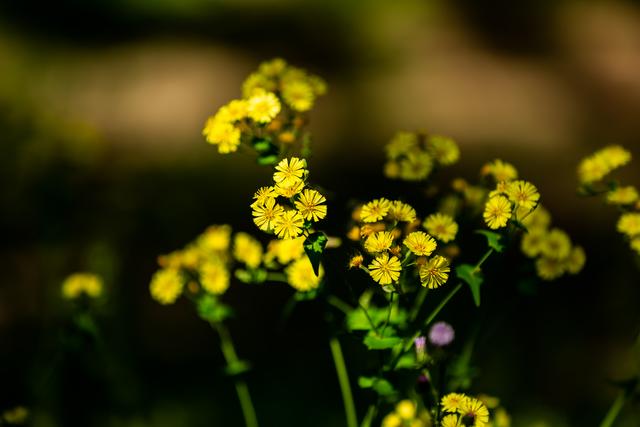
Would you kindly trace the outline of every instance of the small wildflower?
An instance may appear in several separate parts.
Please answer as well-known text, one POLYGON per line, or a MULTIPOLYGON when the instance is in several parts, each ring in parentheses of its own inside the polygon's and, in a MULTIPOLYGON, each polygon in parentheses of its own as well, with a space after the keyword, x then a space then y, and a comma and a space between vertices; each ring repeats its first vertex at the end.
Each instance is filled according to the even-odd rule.
POLYGON ((199 270, 200 279, 203 289, 213 294, 223 294, 228 289, 230 282, 230 276, 229 272, 223 263, 217 260, 209 261, 202 265, 199 270))
POLYGON ((97 298, 102 294, 103 286, 101 278, 94 274, 88 273, 75 273, 66 278, 62 286, 62 294, 65 299, 75 299, 84 294, 88 297, 93 298, 97 298))
POLYGON ((413 419, 416 415, 417 409, 416 404, 410 400, 405 399, 399 402, 396 406, 395 410, 398 415, 404 420, 408 421, 413 419))
POLYGON ((410 251, 416 255, 421 256, 429 256, 436 248, 436 243, 434 239, 429 235, 421 231, 417 231, 411 233, 405 238, 403 243, 410 251))
POLYGON ((302 233, 302 228, 304 225, 304 219, 300 213, 294 210, 285 211, 285 212, 276 218, 273 225, 274 231, 279 238, 286 239, 297 237, 302 233))
POLYGON ((368 252, 373 253, 378 253, 384 251, 388 249, 392 246, 393 242, 393 235, 389 232, 385 231, 381 231, 372 234, 368 236, 364 243, 364 247, 368 252))
POLYGON ((289 186, 285 186, 281 184, 276 184, 274 188, 278 196, 281 196, 289 199, 302 192, 305 186, 305 181, 299 181, 289 186))
POLYGON ((288 283, 295 289, 301 292, 306 292, 317 288, 321 281, 324 274, 324 270, 321 265, 318 276, 315 275, 311 263, 307 257, 301 257, 288 266, 285 271, 288 283))
POLYGON ((464 427, 464 425, 457 414, 446 414, 442 419, 441 423, 441 427, 464 427))
POLYGON ((631 159, 631 153, 625 149, 621 146, 617 145, 613 145, 604 148, 598 152, 599 154, 604 160, 611 169, 614 169, 626 165, 631 159))
POLYGON ((277 97, 272 92, 257 91, 247 100, 247 115, 256 122, 265 124, 268 123, 277 116, 281 109, 280 103, 277 97))
POLYGON ((449 261, 447 258, 437 255, 428 260, 425 264, 421 266, 419 273, 422 286, 427 287, 430 289, 434 289, 439 287, 445 283, 448 279, 449 273, 450 272, 449 261))
POLYGON ((286 103, 292 108, 297 111, 304 112, 310 110, 314 104, 315 96, 312 87, 306 82, 301 80, 297 80, 288 83, 283 87, 282 96, 286 103))
POLYGON ((300 212, 304 219, 315 221, 318 221, 326 217, 327 212, 327 206, 322 204, 326 202, 326 198, 316 190, 307 189, 303 190, 295 204, 296 209, 300 212))
POLYGON ((375 222, 381 220, 386 216, 389 211, 391 207, 391 202, 384 198, 381 198, 370 201, 362 207, 360 217, 362 221, 366 223, 370 223, 375 222))
POLYGON ((389 218, 396 221, 407 222, 413 222, 416 218, 417 215, 415 209, 411 206, 407 204, 400 201, 392 201, 389 212, 389 218))
POLYGON ((396 159, 402 156, 407 154, 415 148, 417 147, 418 142, 417 135, 413 133, 407 132, 398 132, 389 143, 385 147, 387 154, 390 159, 396 159))
POLYGON ((586 256, 585 252, 583 248, 579 246, 576 246, 571 249, 570 255, 565 259, 565 267, 568 273, 572 274, 576 274, 580 272, 584 266, 586 260, 586 256))
POLYGON ((460 151, 453 139, 444 136, 434 135, 429 138, 427 142, 427 149, 430 155, 440 164, 444 166, 448 166, 457 162, 460 156, 460 151))
POLYGON ((528 257, 532 258, 538 256, 542 251, 546 242, 546 237, 547 233, 545 229, 539 228, 532 228, 527 231, 523 236, 521 242, 521 249, 524 254, 528 257))
POLYGON ((182 292, 184 285, 184 279, 178 270, 169 268, 159 270, 153 275, 150 286, 150 292, 152 297, 158 302, 163 305, 171 304, 175 302, 182 292))
POLYGON ((584 184, 594 183, 603 179, 610 171, 610 167, 602 156, 595 154, 583 159, 578 166, 578 174, 580 182, 584 184))
POLYGON ((566 258, 569 254, 571 250, 571 240, 567 233, 562 230, 556 228, 551 230, 546 236, 544 240, 541 252, 545 257, 558 260, 566 258))
POLYGON ((441 398, 441 405, 446 413, 447 412, 456 413, 462 409, 464 402, 469 398, 463 394, 457 393, 450 393, 441 398))
POLYGON ((206 141, 213 145, 217 145, 220 153, 225 154, 237 151, 237 148, 240 143, 241 133, 239 129, 230 123, 219 120, 215 116, 208 119, 203 130, 203 134, 206 138, 206 141))
POLYGON ((231 227, 227 225, 215 225, 207 228, 198 238, 197 244, 202 250, 215 252, 227 250, 230 244, 231 232, 231 227))
POLYGON ((427 178, 433 169, 433 159, 427 152, 411 152, 399 162, 400 172, 400 178, 409 181, 419 181, 427 178))
POLYGON ((551 221, 551 216, 548 210, 539 204, 533 211, 528 214, 523 216, 519 214, 519 218, 524 225, 529 229, 538 228, 546 228, 550 225, 551 221))
POLYGON ((233 254, 236 260, 243 262, 249 267, 255 269, 261 264, 263 251, 262 250, 262 245, 254 238, 248 234, 240 232, 235 235, 233 249, 233 254))
POLYGON ((552 280, 556 279, 564 274, 565 270, 565 265, 562 260, 551 258, 546 257, 542 257, 537 259, 535 265, 538 276, 544 280, 552 280))
POLYGON ((375 258, 368 267, 370 271, 370 276, 377 282, 382 285, 387 285, 397 281, 400 275, 400 272, 402 268, 399 259, 395 256, 390 257, 388 253, 383 253, 375 258))
POLYGON ((494 196, 487 201, 483 216, 486 223, 491 229, 497 229, 506 226, 508 221, 511 217, 512 209, 511 205, 508 199, 503 196, 494 196))
POLYGON ((395 412, 387 415, 383 418, 382 422, 381 427, 402 427, 403 423, 403 420, 395 412))
POLYGON ((628 205, 632 204, 638 200, 638 193, 634 186, 626 186, 624 187, 619 187, 607 193, 606 198, 607 203, 615 205, 628 205))
POLYGON ((270 198, 262 205, 253 206, 252 214, 254 223, 263 231, 269 231, 273 229, 275 223, 284 213, 284 208, 278 204, 274 198, 270 198))
POLYGON ((276 170, 273 177, 275 183, 283 187, 289 187, 294 185, 303 180, 306 170, 307 164, 305 159, 300 159, 296 157, 291 157, 293 158, 281 160, 275 168, 276 170))
POLYGON ((298 238, 282 240, 272 240, 267 247, 267 253, 265 256, 265 260, 269 261, 275 258, 280 264, 285 265, 294 260, 298 259, 304 255, 304 249, 303 245, 305 238, 303 237, 298 237, 298 238))
POLYGON ((350 269, 355 268, 360 268, 364 261, 364 257, 359 254, 352 257, 349 262, 349 267, 350 269))
POLYGON ((486 164, 482 167, 481 172, 482 175, 485 176, 489 175, 493 177, 496 182, 506 181, 510 181, 514 180, 518 178, 518 173, 515 167, 509 163, 503 161, 499 159, 497 159, 492 162, 486 164))
POLYGON ((269 198, 276 198, 277 194, 273 186, 269 186, 267 187, 262 187, 257 190, 252 198, 256 201, 251 206, 258 205, 264 205, 269 198))
POLYGON ((440 213, 436 213, 428 216, 423 223, 423 227, 435 238, 445 243, 454 240, 458 231, 458 225, 451 216, 440 213))
POLYGON ((617 230, 621 233, 626 235, 631 238, 635 236, 640 235, 640 213, 627 212, 621 215, 617 223, 617 230))
POLYGON ((431 328, 429 332, 429 340, 432 344, 436 346, 443 347, 449 345, 453 341, 455 336, 455 332, 452 326, 445 322, 436 322, 431 328))
POLYGON ((489 412, 487 408, 480 400, 473 398, 468 398, 463 401, 459 412, 462 416, 463 421, 467 419, 473 422, 469 425, 472 427, 483 427, 487 426, 489 419, 489 412))
POLYGON ((540 198, 540 194, 535 186, 529 182, 522 180, 517 180, 510 183, 507 189, 507 194, 510 200, 518 206, 529 211, 533 210, 536 206, 540 198))

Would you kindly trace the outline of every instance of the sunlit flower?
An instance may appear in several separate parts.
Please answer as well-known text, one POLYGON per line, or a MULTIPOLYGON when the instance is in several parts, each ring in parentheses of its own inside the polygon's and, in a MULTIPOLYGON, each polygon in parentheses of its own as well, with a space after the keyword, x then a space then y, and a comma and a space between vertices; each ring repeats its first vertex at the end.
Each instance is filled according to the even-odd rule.
POLYGON ((252 213, 254 222, 261 230, 266 231, 273 229, 275 221, 283 215, 284 209, 281 205, 277 204, 275 198, 270 198, 262 205, 254 205, 252 213))
POLYGON ((290 210, 275 218, 273 226, 274 231, 279 238, 286 239, 297 237, 302 233, 302 228, 304 225, 304 219, 298 211, 290 210))
POLYGON ((267 123, 274 119, 281 110, 281 105, 276 95, 270 92, 261 91, 257 91, 247 100, 247 115, 256 122, 261 123, 267 123))
POLYGON ((387 152, 387 156, 391 159, 396 159, 401 156, 405 155, 413 149, 417 147, 418 139, 416 134, 402 131, 395 134, 391 141, 387 144, 385 148, 387 152))
POLYGON ((521 241, 521 249, 524 254, 528 257, 532 258, 537 256, 541 253, 546 242, 546 238, 547 230, 540 228, 530 228, 527 233, 524 234, 521 241))
POLYGON ((262 187, 257 190, 252 198, 256 201, 251 206, 258 205, 264 205, 269 198, 276 198, 278 195, 275 190, 273 186, 266 187, 262 187))
POLYGON ((307 163, 305 159, 302 159, 295 157, 288 159, 282 159, 275 168, 276 170, 273 176, 273 179, 275 183, 283 187, 290 187, 302 181, 306 171, 307 163))
POLYGON ((269 243, 265 257, 265 261, 270 261, 275 258, 280 264, 284 265, 301 257, 304 253, 304 249, 303 245, 305 238, 303 237, 283 240, 273 240, 269 243))
POLYGON ((457 414, 446 414, 442 419, 440 426, 443 427, 464 427, 464 425, 457 414))
POLYGON ((621 215, 617 223, 617 230, 621 233, 625 234, 629 237, 640 235, 640 213, 635 213, 629 212, 621 215))
POLYGON ((414 208, 408 204, 404 203, 400 201, 392 201, 388 215, 390 219, 397 221, 407 222, 411 222, 415 221, 416 217, 416 212, 414 208))
POLYGON ((286 61, 281 58, 275 58, 268 61, 265 61, 260 64, 258 69, 261 74, 271 77, 275 77, 282 73, 286 69, 287 65, 286 61))
POLYGON ((459 412, 464 420, 470 420, 471 422, 470 427, 483 427, 487 426, 489 419, 489 412, 487 408, 480 400, 473 398, 466 398, 463 402, 459 410, 459 412))
POLYGON ((300 258, 289 265, 285 270, 288 283, 298 291, 305 292, 309 291, 318 287, 324 275, 324 271, 321 265, 320 267, 318 276, 315 275, 310 260, 306 256, 300 258))
POLYGON ((602 156, 595 154, 583 159, 578 166, 578 176, 581 183, 588 184, 602 180, 610 171, 610 167, 602 156))
POLYGON ((364 261, 364 257, 360 254, 357 254, 352 257, 349 262, 349 268, 360 268, 364 261))
POLYGON ((380 198, 371 201, 364 205, 361 210, 360 217, 363 222, 370 223, 375 222, 381 220, 386 216, 389 211, 391 207, 391 202, 384 198, 380 198))
POLYGON ((282 89, 282 96, 286 103, 292 108, 297 111, 304 112, 310 110, 314 103, 315 97, 312 86, 303 80, 296 80, 285 83, 282 89))
POLYGON ((416 255, 421 256, 429 256, 435 250, 437 245, 434 239, 429 235, 421 231, 417 231, 411 233, 405 238, 403 243, 410 251, 416 255))
POLYGON ((503 196, 494 196, 487 201, 484 212, 483 217, 487 225, 492 229, 497 229, 506 226, 508 221, 511 217, 512 209, 511 205, 508 199, 503 196))
POLYGON ((224 154, 236 151, 240 141, 241 134, 240 130, 230 123, 217 119, 215 116, 208 119, 203 130, 203 134, 205 137, 207 142, 218 146, 218 151, 224 154))
POLYGON ((538 206, 531 212, 525 215, 519 215, 519 219, 526 227, 530 229, 537 228, 546 228, 550 225, 551 221, 551 216, 549 212, 542 205, 538 204, 538 206))
POLYGON ((174 303, 181 294, 185 283, 184 279, 178 270, 168 268, 170 269, 162 269, 156 272, 153 276, 150 285, 150 291, 152 298, 161 304, 165 305, 174 303))
POLYGON ((428 216, 423 223, 423 227, 435 238, 445 243, 454 240, 458 231, 458 225, 451 216, 440 213, 436 213, 428 216))
POLYGON ((244 263, 251 268, 256 268, 261 264, 263 251, 261 243, 247 233, 239 232, 234 236, 233 254, 236 260, 244 263))
POLYGON ((450 269, 448 259, 439 255, 436 255, 429 259, 425 264, 420 267, 419 273, 422 286, 432 289, 438 288, 448 280, 450 269))
POLYGON ((566 258, 569 254, 571 250, 571 240, 567 233, 562 230, 556 228, 549 231, 546 235, 541 252, 545 257, 558 260, 566 258))
POLYGON ((460 156, 460 151, 453 139, 443 136, 436 135, 429 137, 427 143, 427 148, 430 155, 440 164, 444 166, 448 166, 457 162, 460 156))
POLYGON ((599 150, 598 154, 599 154, 611 169, 614 169, 626 165, 631 159, 631 154, 629 151, 618 145, 612 145, 599 150))
POLYGON ((406 399, 401 401, 396 405, 395 412, 404 420, 411 420, 416 417, 417 408, 415 403, 410 400, 406 399))
POLYGON ((382 285, 387 285, 397 281, 400 275, 400 272, 402 268, 399 259, 395 256, 390 256, 386 252, 376 257, 368 267, 370 271, 370 276, 377 282, 382 285))
POLYGON ((198 237, 197 244, 200 249, 207 251, 223 251, 227 250, 230 244, 231 231, 231 227, 227 225, 215 225, 209 227, 198 237))
POLYGON ((529 211, 535 208, 540 198, 540 195, 536 187, 528 181, 521 180, 517 180, 510 183, 507 189, 508 198, 519 207, 523 208, 529 211))
POLYGON ((205 262, 199 269, 200 281, 203 289, 213 294, 223 294, 228 289, 230 282, 230 275, 225 265, 216 259, 205 262))
POLYGON ((96 298, 100 296, 103 290, 103 283, 101 278, 94 274, 88 273, 76 273, 67 277, 64 281, 62 287, 62 294, 65 299, 74 299, 79 297, 83 294, 91 298, 96 298))
POLYGON ((248 105, 246 100, 231 100, 228 104, 224 106, 216 113, 216 117, 220 120, 223 120, 229 122, 235 122, 244 119, 247 115, 247 109, 248 105))
POLYGON ((394 412, 385 416, 382 421, 381 427, 402 427, 403 425, 403 420, 400 418, 401 417, 394 412))
POLYGON ((450 393, 442 397, 440 404, 445 412, 450 412, 455 413, 459 411, 462 407, 464 403, 468 398, 466 395, 458 393, 450 393))
POLYGON ((295 203, 296 208, 305 219, 315 221, 322 219, 327 215, 327 206, 323 204, 326 202, 326 198, 316 190, 304 189, 295 203))
POLYGON ((481 174, 484 176, 491 175, 494 179, 497 182, 514 180, 518 178, 518 173, 515 167, 511 164, 503 161, 499 159, 497 159, 492 162, 490 162, 484 165, 481 170, 481 174))
POLYGON ((623 187, 619 187, 607 193, 606 198, 607 203, 617 205, 628 205, 633 203, 638 200, 638 193, 634 186, 625 186, 623 187))
POLYGON ((431 172, 433 167, 433 159, 428 153, 420 151, 409 152, 406 157, 399 161, 400 173, 400 178, 409 181, 419 181, 427 178, 431 172))
POLYGON ((367 237, 364 243, 364 249, 371 253, 376 253, 384 251, 388 249, 392 246, 393 242, 393 235, 389 232, 385 231, 381 231, 372 234, 367 237))
POLYGON ((274 189, 277 195, 287 198, 291 198, 300 193, 301 193, 305 186, 305 181, 299 181, 289 186, 285 186, 280 184, 275 185, 274 189))

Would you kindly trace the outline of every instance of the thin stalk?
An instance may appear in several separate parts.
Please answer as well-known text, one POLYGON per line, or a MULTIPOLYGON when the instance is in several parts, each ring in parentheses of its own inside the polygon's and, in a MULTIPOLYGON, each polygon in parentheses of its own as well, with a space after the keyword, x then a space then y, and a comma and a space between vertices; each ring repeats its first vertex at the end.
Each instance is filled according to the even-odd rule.
POLYGON ((327 303, 328 303, 344 313, 344 314, 348 314, 354 309, 349 304, 334 295, 328 295, 327 299, 327 303))
POLYGON ((424 287, 422 287, 418 293, 415 304, 413 306, 409 316, 409 320, 412 322, 414 321, 419 313, 428 293, 428 288, 424 287))
POLYGON ((375 404, 371 404, 368 408, 367 412, 360 426, 361 427, 370 427, 376 412, 376 406, 375 404))
POLYGON ((624 392, 620 392, 618 396, 612 404, 603 421, 601 422, 600 427, 611 427, 618 416, 624 405, 626 401, 626 396, 624 392))
MULTIPOLYGON (((247 385, 245 381, 236 377, 234 380, 236 390, 245 421, 245 425, 248 427, 258 427, 258 423, 256 415, 247 385)), ((228 365, 238 364, 239 360, 237 355, 228 329, 221 323, 213 323, 211 324, 216 330, 220 337, 220 343, 222 352, 228 365)))
POLYGON ((335 366, 340 386, 345 412, 347 427, 358 427, 356 411, 348 375, 340 343, 337 338, 332 337, 329 342, 331 351, 335 366))
POLYGON ((381 332, 383 334, 390 321, 391 315, 393 308, 394 297, 394 293, 391 293, 389 299, 389 304, 388 308, 387 317, 381 332))

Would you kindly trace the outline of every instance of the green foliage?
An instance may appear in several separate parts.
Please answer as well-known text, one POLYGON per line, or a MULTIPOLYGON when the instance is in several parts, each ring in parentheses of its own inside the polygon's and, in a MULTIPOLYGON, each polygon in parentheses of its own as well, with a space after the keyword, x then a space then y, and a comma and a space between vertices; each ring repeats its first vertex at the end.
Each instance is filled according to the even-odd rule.
POLYGON ((455 270, 458 278, 468 284, 470 289, 476 306, 480 306, 480 288, 483 282, 483 279, 480 271, 475 266, 468 264, 462 264, 457 266, 455 270))
POLYGON ((306 253, 312 265, 314 273, 319 276, 319 270, 322 254, 326 245, 328 241, 328 238, 324 232, 317 232, 308 236, 305 240, 303 245, 306 253))
POLYGON ((205 320, 213 323, 222 322, 233 315, 233 310, 228 306, 222 303, 213 295, 206 295, 197 300, 197 310, 200 317, 205 320))
POLYGON ((383 325, 388 317, 390 325, 399 326, 403 326, 406 324, 408 316, 407 311, 396 306, 393 307, 390 316, 389 315, 388 308, 379 308, 371 306, 372 307, 367 308, 365 313, 364 308, 356 309, 347 315, 346 320, 347 328, 351 331, 361 330, 366 331, 370 330, 374 327, 377 328, 383 325))
POLYGON ((358 378, 358 384, 360 388, 367 389, 371 389, 381 396, 388 396, 392 395, 396 393, 396 391, 391 383, 387 380, 383 378, 379 377, 366 377, 362 376, 358 378))
POLYGON ((384 350, 393 348, 398 344, 402 343, 402 338, 396 335, 396 331, 390 327, 386 327, 382 334, 379 334, 375 331, 371 330, 364 338, 363 342, 368 349, 373 350, 384 350))
POLYGON ((482 235, 486 237, 488 246, 494 250, 499 253, 503 252, 505 246, 501 242, 502 237, 500 234, 486 230, 476 230, 475 232, 482 235))
POLYGON ((271 138, 256 138, 258 137, 252 139, 252 145, 258 154, 257 162, 261 165, 272 165, 276 163, 279 159, 279 150, 277 146, 271 142, 271 138))

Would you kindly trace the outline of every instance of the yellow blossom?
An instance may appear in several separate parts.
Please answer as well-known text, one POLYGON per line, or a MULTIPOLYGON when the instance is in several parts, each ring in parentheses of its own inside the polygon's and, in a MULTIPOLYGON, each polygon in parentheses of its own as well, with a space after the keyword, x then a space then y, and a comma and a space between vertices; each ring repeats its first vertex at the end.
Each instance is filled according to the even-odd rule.
POLYGON ((221 120, 229 122, 235 122, 244 119, 247 115, 247 109, 248 105, 246 100, 231 100, 228 104, 224 106, 216 113, 216 117, 221 120))
POLYGON ((391 207, 391 202, 384 198, 380 198, 369 202, 363 206, 361 210, 360 217, 363 222, 370 223, 375 222, 381 220, 386 216, 389 211, 391 207))
POLYGON ((404 420, 412 420, 416 415, 417 409, 416 405, 413 401, 405 399, 401 401, 396 405, 395 412, 404 420))
POLYGON ((306 189, 302 191, 299 197, 295 202, 295 207, 305 219, 313 221, 318 221, 326 217, 327 211, 327 206, 323 204, 326 202, 326 198, 316 190, 306 189))
POLYGON ((538 276, 544 280, 552 280, 557 278, 563 275, 565 271, 565 265, 563 260, 545 257, 543 257, 536 259, 536 269, 538 276))
POLYGON ((542 228, 530 228, 527 233, 524 234, 521 241, 521 249, 524 254, 528 257, 532 258, 538 256, 542 251, 546 242, 546 237, 547 231, 542 228))
POLYGON ((356 255, 355 255, 350 259, 349 264, 349 268, 360 268, 364 261, 364 257, 360 254, 356 255))
POLYGON ((199 268, 200 281, 202 285, 203 289, 213 294, 223 294, 228 289, 230 282, 230 275, 225 265, 220 261, 215 259, 206 262, 199 268))
POLYGON ((239 129, 229 122, 219 120, 214 117, 210 117, 207 121, 203 130, 203 135, 206 137, 206 141, 210 143, 218 146, 218 151, 224 154, 236 151, 240 141, 241 133, 239 129))
POLYGON ((481 170, 481 174, 485 176, 489 175, 493 177, 496 182, 516 180, 518 177, 518 173, 515 167, 509 163, 503 161, 499 159, 497 159, 492 162, 490 162, 484 165, 481 170))
POLYGON ((304 219, 298 211, 292 210, 284 211, 283 214, 275 218, 273 226, 274 231, 279 238, 284 239, 289 239, 297 237, 302 233, 302 228, 304 224, 304 219))
POLYGON ((265 257, 266 260, 269 261, 275 258, 280 264, 284 265, 303 256, 304 252, 303 244, 305 239, 304 237, 282 240, 273 240, 269 243, 265 257))
POLYGON ((402 427, 403 425, 403 420, 394 412, 392 412, 384 417, 382 421, 381 427, 402 427))
POLYGON ((421 256, 429 256, 436 248, 436 243, 434 239, 429 235, 421 231, 417 231, 411 233, 405 238, 403 243, 410 251, 416 255, 421 256))
POLYGON ((262 73, 254 72, 247 77, 243 83, 242 88, 242 93, 244 98, 249 98, 255 94, 267 92, 272 91, 276 89, 276 85, 274 81, 270 78, 262 73))
POLYGON ((571 248, 571 240, 567 233, 562 230, 556 228, 549 231, 544 240, 541 252, 545 257, 558 260, 566 258, 570 254, 571 248))
POLYGON ((275 221, 281 217, 284 212, 284 208, 278 204, 277 204, 275 199, 269 197, 263 205, 254 205, 252 213, 254 222, 262 231, 269 231, 274 228, 275 221))
POLYGON ((471 427, 483 427, 487 426, 489 419, 489 412, 487 408, 480 400, 473 398, 466 398, 463 402, 459 411, 463 419, 472 420, 471 427))
POLYGON ((440 164, 444 166, 448 166, 457 162, 460 156, 460 151, 456 143, 450 138, 438 135, 430 136, 427 142, 427 148, 430 155, 440 164))
POLYGON ((446 414, 442 419, 440 426, 443 427, 464 427, 464 425, 457 414, 446 414))
POLYGON ((602 155, 594 154, 582 160, 578 166, 578 176, 581 183, 587 184, 599 181, 605 177, 610 172, 610 168, 602 155))
POLYGON ((611 170, 626 165, 631 159, 631 153, 625 149, 621 146, 617 145, 612 145, 599 150, 598 155, 602 157, 607 164, 611 170))
POLYGON ((508 221, 511 217, 512 209, 511 205, 508 199, 503 196, 494 196, 487 201, 484 212, 483 217, 487 225, 492 229, 497 229, 506 226, 508 221))
POLYGON ((368 236, 364 243, 364 247, 368 252, 372 253, 376 253, 384 251, 388 249, 392 246, 393 242, 393 235, 389 232, 385 231, 381 231, 372 234, 368 236))
POLYGON ((429 259, 425 264, 420 267, 419 273, 422 286, 432 289, 442 286, 448 279, 450 268, 448 259, 440 255, 436 255, 429 259))
POLYGON ((396 221, 409 222, 415 221, 417 215, 414 208, 408 204, 404 203, 400 201, 392 201, 388 214, 389 218, 396 221))
POLYGON ((278 195, 275 190, 273 186, 267 187, 262 187, 257 190, 252 198, 256 201, 250 206, 259 205, 264 205, 269 198, 276 198, 278 195))
POLYGON ((458 231, 458 225, 451 216, 440 213, 436 213, 428 216, 423 223, 423 227, 435 238, 445 243, 454 240, 458 231))
POLYGON ((551 221, 551 216, 548 210, 545 209, 542 205, 538 204, 538 205, 533 211, 526 215, 519 215, 519 218, 524 225, 529 229, 536 228, 546 228, 550 225, 551 221))
POLYGON ((310 260, 306 257, 301 257, 288 266, 285 271, 288 283, 295 289, 302 292, 306 292, 311 290, 317 288, 321 281, 324 274, 325 273, 321 265, 320 267, 318 276, 315 275, 310 260))
POLYGON ((400 174, 400 166, 397 162, 393 161, 387 161, 389 162, 385 163, 383 172, 386 177, 389 178, 394 179, 399 178, 400 174))
POLYGON ((377 282, 382 285, 388 285, 398 280, 402 268, 399 259, 395 256, 390 256, 386 252, 377 256, 368 267, 371 277, 377 282))
POLYGON ((256 122, 261 123, 268 123, 276 117, 281 110, 281 106, 279 100, 273 93, 264 91, 257 91, 247 100, 247 115, 256 122))
POLYGON ((178 270, 170 268, 158 270, 153 276, 150 285, 150 291, 152 298, 161 304, 165 305, 174 303, 181 294, 185 283, 184 279, 178 270))
POLYGON ((468 397, 466 395, 458 393, 450 393, 442 397, 440 404, 445 412, 449 412, 456 413, 462 408, 463 404, 468 397))
POLYGON ((295 157, 288 159, 282 159, 275 168, 276 170, 273 176, 273 179, 276 184, 285 187, 290 187, 303 181, 306 170, 307 164, 305 159, 302 159, 295 157))
POLYGON ((260 266, 262 259, 262 245, 257 240, 247 233, 240 232, 235 235, 233 249, 233 254, 236 260, 244 263, 249 267, 254 269, 260 266))
POLYGON ((62 287, 62 294, 65 299, 74 299, 84 294, 88 297, 93 298, 97 298, 102 294, 103 286, 102 279, 95 274, 87 273, 76 273, 67 277, 64 281, 62 287))
POLYGON ((228 225, 215 225, 209 227, 198 237, 197 242, 198 247, 204 250, 217 252, 227 250, 230 244, 231 232, 231 227, 228 225))
POLYGON ((390 142, 385 147, 387 155, 390 159, 396 159, 402 156, 407 154, 415 148, 417 147, 418 141, 417 135, 413 133, 407 132, 397 132, 394 136, 390 142))
POLYGON ((286 103, 293 109, 300 112, 304 112, 310 110, 314 104, 315 96, 312 86, 303 80, 295 80, 293 81, 285 82, 282 89, 282 96, 286 103))
POLYGON ((640 235, 640 213, 628 212, 621 215, 617 223, 617 230, 621 233, 625 234, 629 237, 640 235))
POLYGON ((431 172, 433 167, 433 159, 427 152, 415 151, 407 154, 408 155, 399 162, 400 172, 400 178, 409 181, 419 181, 427 178, 431 172))
POLYGON ((529 211, 533 210, 536 206, 540 198, 540 194, 535 186, 529 182, 522 180, 518 180, 511 182, 507 189, 507 193, 510 200, 518 206, 529 211))
POLYGON ((568 273, 572 274, 576 274, 580 272, 584 266, 586 260, 586 256, 585 252, 583 248, 579 246, 574 246, 569 255, 565 260, 565 267, 568 273))
POLYGON ((637 190, 632 186, 626 186, 622 187, 619 187, 607 193, 606 199, 607 203, 615 205, 628 205, 633 203, 637 201, 639 196, 637 190))
POLYGON ((274 188, 277 195, 287 198, 291 198, 300 193, 304 189, 305 185, 304 181, 300 181, 290 186, 284 186, 280 184, 276 184, 274 188))
POLYGON ((261 74, 271 77, 275 77, 282 73, 286 69, 287 65, 286 61, 281 58, 274 58, 273 60, 265 61, 260 64, 258 69, 261 74))

